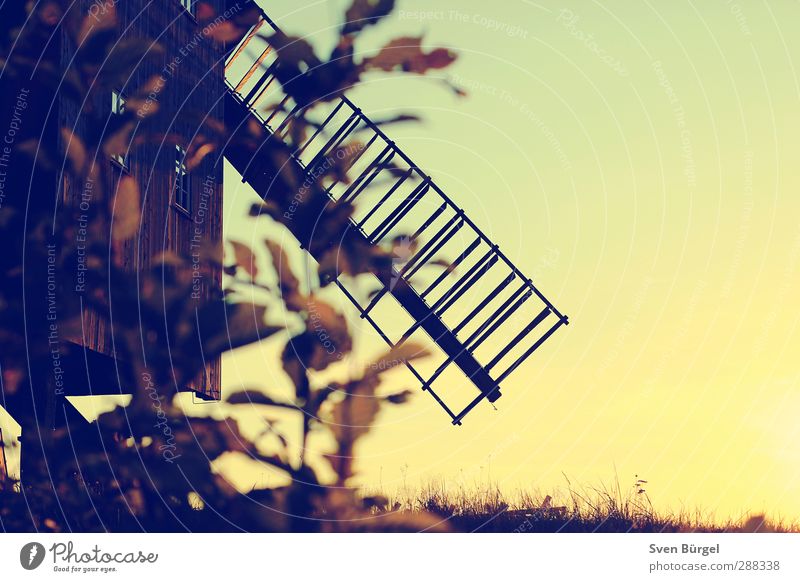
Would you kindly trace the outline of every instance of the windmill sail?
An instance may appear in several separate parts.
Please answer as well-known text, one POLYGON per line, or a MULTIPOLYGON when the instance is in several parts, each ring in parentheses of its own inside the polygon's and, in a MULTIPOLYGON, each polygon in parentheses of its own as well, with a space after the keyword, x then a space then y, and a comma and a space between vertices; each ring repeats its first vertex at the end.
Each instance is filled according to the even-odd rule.
MULTIPOLYGON (((348 182, 333 180, 325 184, 331 203, 344 200, 356 208, 348 226, 341 234, 343 244, 350 240, 375 245, 390 242, 399 248, 398 258, 379 292, 364 302, 337 277, 334 282, 387 344, 396 347, 422 332, 440 349, 440 359, 427 371, 408 363, 408 368, 457 425, 483 399, 494 402, 501 396, 500 384, 568 320, 421 168, 346 96, 329 105, 326 117, 313 132, 293 144, 289 163, 311 178, 357 134, 360 149, 347 155, 348 182), (444 376, 458 369, 478 391, 465 392, 463 378, 457 387, 458 406, 446 401, 440 391, 453 389, 453 380, 444 376), (392 301, 402 307, 409 324, 397 331, 398 314, 386 305, 392 301)), ((263 40, 265 32, 279 29, 262 11, 262 17, 230 54, 226 63, 226 125, 252 137, 252 127, 260 127, 265 140, 291 135, 292 123, 302 108, 282 91, 276 77, 278 62, 276 52, 263 40), (272 105, 270 114, 262 113, 267 103, 272 105)), ((268 164, 255 153, 230 147, 225 156, 259 195, 268 201, 275 176, 260 170, 268 164)), ((318 261, 324 249, 314 249, 314 226, 291 220, 287 226, 318 261)))

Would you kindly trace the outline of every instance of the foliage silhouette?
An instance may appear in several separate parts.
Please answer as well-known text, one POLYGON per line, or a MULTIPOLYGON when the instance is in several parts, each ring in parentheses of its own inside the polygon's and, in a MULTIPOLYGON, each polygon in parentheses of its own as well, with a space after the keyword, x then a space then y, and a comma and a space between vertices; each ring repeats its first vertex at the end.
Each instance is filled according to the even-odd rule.
MULTIPOLYGON (((115 179, 108 161, 150 144, 173 147, 186 137, 161 130, 165 113, 149 96, 177 89, 155 77, 130 88, 135 71, 143 62, 169 59, 155 38, 118 39, 115 3, 104 3, 104 11, 82 12, 78 3, 51 0, 35 3, 3 3, 0 36, 3 96, 24 85, 30 89, 26 127, 13 146, 15 165, 5 186, 9 194, 0 210, 0 229, 5 248, 0 257, 0 361, 3 405, 23 427, 22 445, 26 460, 22 482, 6 478, 0 486, 0 526, 7 531, 410 531, 447 529, 437 517, 424 513, 375 512, 375 499, 360 499, 354 479, 354 446, 370 430, 382 406, 405 403, 410 392, 378 396, 381 374, 402 362, 426 356, 424 348, 409 344, 380 358, 347 382, 317 384, 313 374, 348 356, 353 346, 346 319, 314 293, 337 277, 372 273, 387 281, 394 256, 392 248, 343 248, 328 238, 353 212, 346 204, 333 204, 316 184, 298 212, 299 220, 319 220, 324 225, 314 243, 331 248, 311 289, 301 284, 284 249, 271 240, 258 250, 237 242, 224 246, 208 240, 200 251, 200 268, 206 273, 225 272, 232 282, 230 289, 217 288, 200 301, 193 297, 192 272, 198 268, 194 258, 166 251, 146 269, 125 263, 123 249, 135 243, 141 231, 142 186, 130 175, 115 179), (295 386, 293 397, 285 401, 264 390, 239 392, 228 397, 230 405, 275 407, 297 412, 303 451, 311 430, 327 430, 337 444, 326 460, 335 477, 325 482, 323 468, 311 466, 303 454, 293 459, 288 437, 266 422, 263 438, 247 439, 233 418, 192 417, 176 400, 178 389, 197 380, 207 362, 235 348, 289 333, 286 325, 269 323, 273 312, 289 313, 304 329, 287 340, 280 362, 295 386), (92 311, 107 319, 115 355, 115 384, 132 398, 130 404, 102 414, 86 424, 65 399, 53 397, 48 287, 58 296, 57 323, 62 337, 81 338, 83 312, 92 311), (214 462, 227 453, 241 453, 291 478, 288 486, 239 493, 214 470, 214 462), (95 203, 89 212, 84 263, 87 294, 71 293, 78 272, 76 234, 81 209, 61 202, 63 183, 92 184, 95 203), (45 111, 63 99, 82 104, 83 129, 60 127, 45 111), (120 84, 127 86, 124 113, 104 118, 94 105, 120 84), (258 266, 261 255, 269 256, 279 284, 264 284, 258 266), (258 289, 268 296, 263 303, 236 301, 242 288, 258 289), (45 41, 61 34, 74 53, 64 66, 58 47, 45 41), (326 329, 325 346, 317 330, 326 329)), ((343 93, 370 71, 421 73, 450 65, 456 57, 442 48, 426 54, 418 39, 396 39, 375 56, 355 62, 353 49, 358 32, 388 16, 395 2, 353 0, 337 46, 327 61, 320 60, 306 41, 281 34, 269 37, 281 62, 283 90, 308 108, 293 132, 309 131, 313 108, 343 93)), ((280 222, 283 208, 304 178, 284 162, 292 155, 293 135, 267 141, 256 131, 236 147, 268 148, 279 175, 268 202, 254 208, 252 215, 268 214, 280 222)), ((186 163, 190 170, 230 145, 231 134, 220 120, 187 110, 198 129, 187 149, 186 163)), ((220 24, 210 3, 199 2, 196 16, 206 32, 206 43, 236 43, 255 21, 256 11, 248 7, 220 24)), ((77 343, 59 342, 60 357, 79 357, 83 350, 77 343)), ((341 165, 328 170, 346 181, 341 165)), ((399 116, 386 123, 416 120, 411 116, 399 116)), ((4 115, 14 107, 4 96, 4 115)))

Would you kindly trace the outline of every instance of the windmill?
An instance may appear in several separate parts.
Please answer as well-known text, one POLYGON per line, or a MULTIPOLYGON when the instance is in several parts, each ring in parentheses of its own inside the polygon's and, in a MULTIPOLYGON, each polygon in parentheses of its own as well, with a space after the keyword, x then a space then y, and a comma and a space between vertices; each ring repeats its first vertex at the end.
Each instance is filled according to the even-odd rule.
MULTIPOLYGON (((348 182, 333 180, 325 186, 331 203, 347 202, 356 207, 347 227, 339 235, 343 245, 350 241, 375 245, 395 240, 400 248, 390 275, 375 295, 364 301, 337 276, 334 281, 361 316, 389 346, 399 347, 418 334, 426 334, 439 349, 441 357, 430 371, 406 364, 421 385, 447 413, 454 425, 460 425, 465 416, 482 401, 497 402, 501 384, 554 333, 569 321, 426 173, 366 115, 344 95, 331 104, 325 118, 312 134, 293 144, 289 162, 302 175, 311 176, 355 134, 366 137, 360 150, 348 159, 346 170, 352 179, 348 182), (440 394, 453 386, 443 378, 456 369, 478 390, 463 401, 463 377, 458 389, 458 406, 440 394), (397 332, 397 312, 386 306, 391 300, 401 307, 409 325, 397 332), (429 265, 443 262, 445 268, 432 277, 429 265)), ((303 107, 282 91, 276 77, 280 65, 275 50, 264 39, 264 31, 281 32, 262 9, 258 20, 227 57, 226 68, 225 125, 244 134, 259 126, 264 140, 281 140, 289 134, 303 107), (265 115, 263 104, 270 99, 275 106, 265 115)), ((240 151, 230 146, 224 155, 246 182, 266 201, 275 177, 260 169, 270 165, 262 151, 240 151)), ((314 226, 298 220, 286 224, 313 258, 321 260, 323 250, 313 246, 314 226)))

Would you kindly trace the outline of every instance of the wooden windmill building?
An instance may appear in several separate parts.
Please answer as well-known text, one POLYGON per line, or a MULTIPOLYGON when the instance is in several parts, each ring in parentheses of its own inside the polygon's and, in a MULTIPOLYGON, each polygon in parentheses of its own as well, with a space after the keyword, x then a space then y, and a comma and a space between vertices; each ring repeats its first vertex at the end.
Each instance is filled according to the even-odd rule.
MULTIPOLYGON (((120 244, 123 269, 134 272, 150 268, 154 259, 168 252, 190 257, 199 246, 222 238, 222 166, 218 157, 209 156, 190 171, 187 165, 187 150, 204 117, 221 120, 224 114, 222 96, 226 90, 223 78, 224 47, 205 39, 194 13, 194 0, 171 0, 156 2, 141 0, 113 1, 116 21, 114 31, 122 43, 144 39, 157 39, 162 50, 160 58, 143 59, 131 74, 91 105, 110 126, 126 109, 129 95, 149 82, 153 87, 151 95, 140 109, 157 108, 159 115, 148 120, 150 131, 168 136, 161 141, 145 140, 124 154, 112 156, 107 162, 112 169, 112 183, 105 186, 113 191, 124 177, 133 177, 141 190, 141 215, 137 235, 120 244)), ((114 349, 110 329, 113 314, 85 310, 83 336, 70 339, 89 348, 90 364, 70 361, 68 395, 94 395, 119 392, 113 383, 114 349)), ((207 363, 205 373, 190 386, 177 386, 178 390, 191 390, 204 399, 219 399, 221 366, 218 359, 207 363)), ((76 128, 75 134, 81 136, 87 129, 87 118, 80 113, 83 105, 63 98, 59 104, 60 126, 76 128)), ((198 274, 194 281, 194 298, 204 298, 221 283, 221 271, 214 270, 198 274)), ((65 204, 80 207, 93 203, 91 189, 85 184, 66 184, 65 204)), ((68 34, 62 33, 62 60, 66 63, 76 51, 68 34)), ((102 16, 105 5, 83 1, 89 15, 102 16)), ((208 2, 221 13, 225 11, 225 0, 208 2)), ((77 281, 76 291, 87 292, 77 281)))
MULTIPOLYGON (((349 183, 329 176, 323 183, 329 203, 348 202, 356 211, 336 236, 343 244, 380 245, 404 232, 411 252, 395 265, 378 293, 365 302, 335 273, 332 280, 364 320, 387 345, 395 347, 422 338, 437 349, 428 368, 407 365, 423 390, 430 394, 456 426, 482 401, 496 402, 501 396, 501 384, 568 320, 484 233, 457 203, 353 102, 343 96, 331 103, 317 127, 299 143, 292 143, 289 164, 298 175, 314 176, 332 153, 358 132, 365 146, 348 161, 349 183), (432 276, 428 265, 446 258, 447 268, 432 276)), ((194 16, 194 0, 106 0, 116 11, 115 33, 121 41, 156 38, 163 49, 163 58, 140 63, 134 71, 91 105, 111 122, 125 111, 130 91, 161 75, 170 83, 170 90, 156 94, 162 133, 179 139, 145 143, 104 161, 113 169, 111 189, 132 176, 142 190, 140 226, 136 236, 118 244, 121 266, 130 273, 147 269, 166 251, 190 256, 197 245, 222 240, 222 159, 227 160, 262 199, 273 199, 266 150, 239 148, 237 139, 283 140, 304 107, 282 92, 277 77, 280 63, 264 36, 279 29, 263 10, 249 32, 233 47, 204 41, 202 27, 194 16), (187 151, 203 117, 218 119, 233 133, 230 146, 190 168, 186 161, 187 151), (264 103, 277 105, 265 115, 264 103)), ((64 359, 66 396, 120 394, 114 382, 116 361, 110 315, 86 310, 81 335, 68 338, 77 356, 64 359)), ((58 127, 70 127, 78 137, 92 130, 82 113, 85 104, 62 98, 58 104, 58 127)), ((189 386, 175 386, 211 400, 220 398, 220 361, 207 362, 205 373, 189 386)), ((63 180, 63 204, 78 208, 93 203, 91 187, 63 180)), ((314 225, 297 219, 288 226, 303 247, 317 260, 322 250, 314 242, 314 225)), ((212 269, 198 278, 197 297, 205 297, 221 284, 221 273, 212 269)), ((63 63, 68 63, 77 49, 64 31, 56 45, 63 63)), ((233 9, 226 0, 204 0, 220 15, 233 9)), ((82 0, 82 8, 90 14, 104 4, 82 0)), ((89 292, 77 282, 76 293, 89 292)))

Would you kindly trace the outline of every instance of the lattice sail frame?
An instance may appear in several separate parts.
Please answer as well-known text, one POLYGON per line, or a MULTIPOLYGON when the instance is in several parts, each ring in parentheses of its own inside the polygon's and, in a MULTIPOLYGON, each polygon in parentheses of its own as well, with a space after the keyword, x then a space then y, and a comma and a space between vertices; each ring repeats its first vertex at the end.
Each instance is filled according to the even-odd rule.
MULTIPOLYGON (((402 232, 409 254, 394 266, 391 282, 364 304, 338 278, 335 282, 360 313, 389 346, 399 346, 417 334, 425 332, 444 354, 426 370, 407 363, 408 368, 457 425, 482 400, 496 401, 500 396, 499 385, 568 320, 435 183, 346 96, 334 102, 318 129, 294 150, 293 158, 309 175, 358 132, 364 146, 348 163, 349 185, 332 179, 326 186, 332 201, 350 201, 356 210, 351 222, 352 234, 376 245, 402 232), (454 410, 433 387, 454 365, 478 388, 479 393, 454 410), (386 329, 396 326, 397 314, 381 307, 392 296, 411 318, 411 325, 394 335, 386 329), (432 260, 439 262, 444 256, 450 265, 444 269, 429 269, 432 260), (483 287, 484 293, 467 293, 477 287, 483 287)), ((275 53, 261 35, 280 30, 262 10, 262 17, 229 55, 225 68, 229 97, 225 105, 245 108, 267 131, 270 139, 286 135, 301 108, 282 92, 274 74, 278 61, 275 53), (278 106, 267 117, 259 111, 271 98, 278 106)), ((245 168, 237 168, 247 180, 245 168)), ((257 192, 266 199, 270 192, 257 192)))

